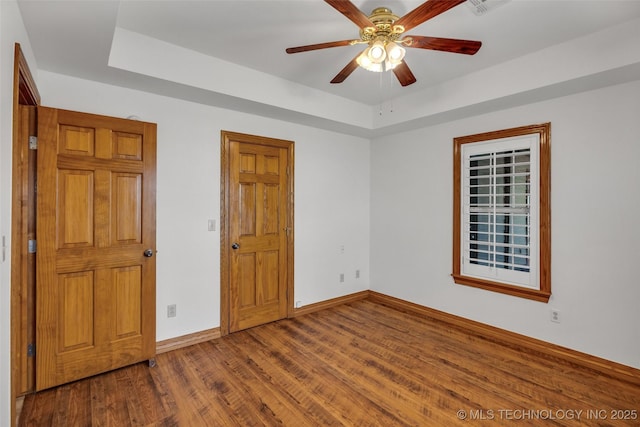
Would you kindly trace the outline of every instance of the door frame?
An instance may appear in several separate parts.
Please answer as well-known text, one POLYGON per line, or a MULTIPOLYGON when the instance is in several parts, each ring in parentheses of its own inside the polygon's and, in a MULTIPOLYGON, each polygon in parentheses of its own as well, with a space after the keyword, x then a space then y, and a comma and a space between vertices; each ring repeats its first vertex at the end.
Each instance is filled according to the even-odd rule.
POLYGON ((287 318, 293 317, 294 309, 294 142, 290 141, 222 130, 221 135, 220 218, 220 335, 224 336, 230 333, 230 273, 231 246, 230 225, 231 220, 229 203, 230 191, 230 145, 232 140, 258 145, 273 146, 287 149, 288 166, 287 181, 289 195, 287 199, 287 218, 289 230, 286 241, 287 257, 287 278, 286 282, 287 310, 287 318))
POLYGON ((35 180, 35 156, 29 155, 29 148, 22 134, 22 120, 21 105, 40 106, 41 98, 27 62, 19 43, 15 43, 14 54, 12 144, 12 200, 11 223, 11 354, 10 368, 11 387, 10 418, 15 422, 17 418, 16 403, 18 396, 19 377, 24 376, 35 378, 35 364, 27 362, 25 352, 30 337, 28 329, 33 327, 33 307, 28 306, 34 302, 35 275, 28 272, 35 269, 35 262, 30 262, 27 247, 29 231, 29 215, 35 215, 35 197, 26 196, 29 189, 29 182, 35 180))

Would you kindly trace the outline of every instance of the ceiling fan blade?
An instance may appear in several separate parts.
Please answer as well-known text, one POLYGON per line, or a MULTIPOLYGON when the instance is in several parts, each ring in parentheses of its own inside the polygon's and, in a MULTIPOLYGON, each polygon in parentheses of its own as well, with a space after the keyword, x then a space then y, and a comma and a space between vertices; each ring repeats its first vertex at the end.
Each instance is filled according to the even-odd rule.
POLYGON ((360 52, 356 57, 345 66, 331 81, 332 84, 341 83, 359 66, 356 60, 360 54, 360 52))
POLYGON ((410 43, 405 44, 405 46, 413 48, 426 49, 442 51, 470 55, 474 55, 480 48, 483 42, 477 41, 443 38, 419 36, 405 36, 403 40, 411 39, 410 43))
POLYGON ((407 31, 436 16, 466 1, 467 0, 429 0, 397 20, 394 24, 397 25, 402 25, 405 29, 407 31))
POLYGON ((405 61, 403 61, 393 69, 393 71, 402 86, 407 86, 416 82, 416 79, 412 72, 408 66, 405 61))
POLYGON ((344 46, 348 46, 352 44, 353 40, 341 40, 343 41, 338 41, 322 43, 310 45, 286 48, 286 52, 289 54, 297 53, 328 48, 344 46))
POLYGON ((358 9, 351 1, 347 0, 326 0, 324 1, 330 5, 350 20, 356 24, 360 28, 370 27, 374 27, 373 23, 368 16, 358 9))

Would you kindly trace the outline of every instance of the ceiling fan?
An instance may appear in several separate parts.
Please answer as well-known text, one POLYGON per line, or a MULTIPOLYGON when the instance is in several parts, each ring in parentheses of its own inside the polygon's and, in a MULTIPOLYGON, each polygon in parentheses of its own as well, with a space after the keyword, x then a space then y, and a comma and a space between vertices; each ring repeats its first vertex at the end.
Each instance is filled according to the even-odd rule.
POLYGON ((473 55, 478 51, 482 43, 478 41, 411 35, 404 35, 405 32, 442 13, 466 1, 467 0, 429 0, 417 7, 402 17, 395 16, 387 7, 378 7, 368 16, 361 11, 349 0, 324 0, 330 5, 360 27, 360 39, 344 40, 287 48, 286 52, 290 54, 328 48, 361 44, 366 44, 367 48, 359 54, 351 61, 332 79, 330 83, 341 83, 359 66, 371 71, 385 71, 392 70, 402 86, 407 86, 417 81, 415 77, 404 60, 405 47, 443 51, 461 54, 473 55))

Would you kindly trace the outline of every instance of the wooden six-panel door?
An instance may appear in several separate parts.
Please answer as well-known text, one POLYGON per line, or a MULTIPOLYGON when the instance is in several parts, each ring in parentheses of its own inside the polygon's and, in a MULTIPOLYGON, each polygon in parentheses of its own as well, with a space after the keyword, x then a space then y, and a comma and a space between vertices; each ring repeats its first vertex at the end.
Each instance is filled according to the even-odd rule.
POLYGON ((228 194, 227 207, 228 237, 225 242, 229 265, 229 331, 234 332, 287 317, 292 268, 291 263, 292 255, 291 174, 292 142, 240 134, 225 133, 225 144, 228 151, 228 194))
POLYGON ((36 389, 40 390, 141 361, 153 358, 155 354, 155 241, 156 124, 39 107, 38 120, 36 323, 36 389))

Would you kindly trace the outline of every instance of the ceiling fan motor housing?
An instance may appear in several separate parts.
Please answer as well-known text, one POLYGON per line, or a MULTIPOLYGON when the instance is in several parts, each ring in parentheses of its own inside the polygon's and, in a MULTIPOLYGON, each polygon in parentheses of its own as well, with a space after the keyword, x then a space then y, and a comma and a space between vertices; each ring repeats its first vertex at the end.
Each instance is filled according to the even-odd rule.
POLYGON ((360 30, 360 36, 363 42, 369 42, 379 38, 383 38, 387 41, 394 41, 398 39, 404 31, 404 27, 394 24, 399 18, 398 16, 394 15, 390 9, 385 7, 378 7, 373 10, 369 18, 374 25, 374 27, 365 27, 360 30))

